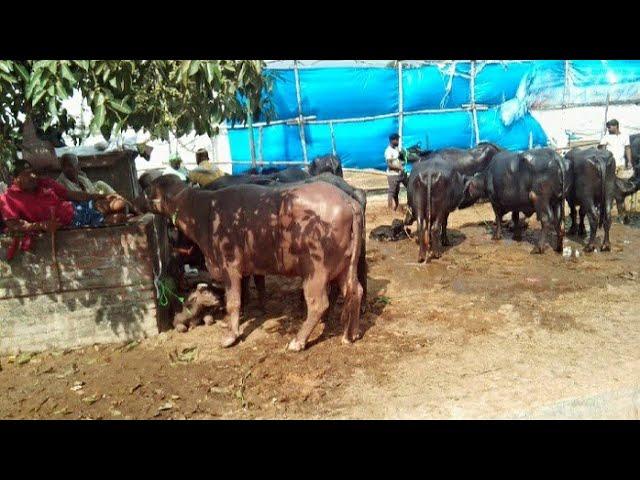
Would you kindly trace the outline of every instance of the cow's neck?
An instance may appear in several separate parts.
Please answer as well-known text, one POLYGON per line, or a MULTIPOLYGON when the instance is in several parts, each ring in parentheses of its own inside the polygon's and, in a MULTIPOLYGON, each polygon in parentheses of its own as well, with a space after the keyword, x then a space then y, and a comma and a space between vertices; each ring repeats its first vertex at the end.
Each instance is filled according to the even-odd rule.
POLYGON ((208 229, 196 228, 198 223, 195 218, 192 218, 193 206, 195 203, 193 197, 195 191, 190 188, 185 188, 166 202, 167 211, 167 215, 175 226, 188 238, 198 246, 198 247, 205 256, 209 253, 209 246, 207 241, 208 235, 208 229))

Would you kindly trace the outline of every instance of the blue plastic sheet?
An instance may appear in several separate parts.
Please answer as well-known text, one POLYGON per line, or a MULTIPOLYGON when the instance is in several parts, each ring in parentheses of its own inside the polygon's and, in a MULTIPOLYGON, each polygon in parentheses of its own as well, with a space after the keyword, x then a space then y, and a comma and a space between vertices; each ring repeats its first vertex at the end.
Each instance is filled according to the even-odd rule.
MULTIPOLYGON (((603 61, 599 60, 581 60, 577 61, 551 60, 496 62, 476 61, 475 102, 491 108, 477 111, 479 138, 513 150, 528 148, 530 137, 534 146, 548 145, 548 136, 529 111, 539 108, 559 108, 565 105, 584 105, 598 103, 640 101, 640 61, 630 60, 603 61)), ((398 72, 395 68, 371 67, 351 67, 311 68, 299 69, 303 116, 315 116, 317 121, 325 121, 389 115, 395 116, 334 124, 336 150, 347 167, 385 169, 383 154, 390 134, 399 131, 398 72)), ((475 144, 472 114, 463 107, 471 102, 471 63, 447 61, 418 67, 404 67, 402 72, 403 109, 406 114, 403 121, 403 145, 408 146, 420 142, 423 148, 469 147, 475 144), (434 110, 428 113, 410 114, 421 110, 434 110), (444 109, 460 111, 437 112, 444 109)), ((268 125, 263 128, 263 160, 268 161, 303 161, 303 154, 298 126, 268 125)), ((287 120, 298 116, 294 70, 275 70, 276 80, 272 99, 275 106, 275 120, 287 120)), ((332 152, 331 128, 325 123, 305 125, 307 159, 332 152)), ((248 134, 245 128, 228 131, 233 161, 250 161, 248 134)), ((257 157, 260 158, 258 128, 253 128, 257 157)), ((247 165, 234 165, 234 172, 246 169, 247 165)))

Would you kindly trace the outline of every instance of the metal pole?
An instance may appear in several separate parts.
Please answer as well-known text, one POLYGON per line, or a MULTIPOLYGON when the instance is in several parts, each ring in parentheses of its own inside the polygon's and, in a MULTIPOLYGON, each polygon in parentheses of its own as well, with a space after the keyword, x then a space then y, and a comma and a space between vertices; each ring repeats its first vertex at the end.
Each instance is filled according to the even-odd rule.
POLYGON ((301 91, 299 75, 298 62, 297 60, 294 60, 294 72, 296 92, 298 111, 298 118, 300 137, 301 144, 303 155, 304 162, 307 163, 308 162, 306 145, 306 141, 304 129, 304 123, 302 107, 301 96, 301 91))
POLYGON ((403 103, 403 75, 402 77, 403 66, 402 61, 397 61, 398 81, 398 100, 399 104, 398 109, 398 122, 399 124, 398 129, 398 133, 400 137, 399 146, 400 150, 402 148, 403 140, 403 120, 404 116, 403 103))
POLYGON ((479 138, 479 130, 476 105, 475 92, 476 66, 476 61, 472 59, 471 64, 470 92, 471 109, 474 135, 475 139, 475 145, 477 146, 480 141, 479 138))
POLYGON ((335 133, 334 129, 333 122, 329 122, 330 131, 331 137, 332 149, 332 153, 334 156, 338 153, 337 152, 335 137, 335 133))
POLYGON ((249 99, 247 102, 248 109, 247 118, 249 138, 250 153, 252 165, 255 169, 256 165, 256 155, 254 142, 253 129, 253 124, 251 106, 249 99))
POLYGON ((259 126, 259 159, 261 164, 262 164, 264 160, 263 153, 263 126, 259 126))
POLYGON ((607 96, 605 109, 604 122, 604 127, 603 132, 605 135, 607 131, 606 124, 608 120, 608 111, 610 99, 610 95, 608 92, 607 96))

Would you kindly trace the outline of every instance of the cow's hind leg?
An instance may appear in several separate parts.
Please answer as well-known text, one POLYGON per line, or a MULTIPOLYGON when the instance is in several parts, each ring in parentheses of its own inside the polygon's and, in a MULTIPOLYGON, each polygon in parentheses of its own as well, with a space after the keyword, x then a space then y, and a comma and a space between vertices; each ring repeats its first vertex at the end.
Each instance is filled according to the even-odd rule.
MULTIPOLYGON (((584 249, 585 252, 593 252, 595 248, 595 241, 597 230, 598 220, 595 205, 592 204, 585 208, 587 217, 588 217, 590 228, 590 234, 588 242, 584 249)), ((581 207, 581 214, 583 209, 585 207, 581 207)))
POLYGON ((611 251, 610 239, 609 237, 612 220, 612 216, 611 212, 612 206, 612 202, 607 202, 605 207, 603 227, 604 229, 604 236, 603 243, 601 247, 601 251, 606 252, 611 251))
POLYGON ((515 209, 512 213, 513 229, 513 237, 515 241, 521 241, 522 239, 522 230, 519 221, 519 211, 515 209))
POLYGON ((495 217, 496 229, 492 237, 492 240, 501 240, 502 238, 502 213, 497 207, 493 206, 495 217))
POLYGON ((585 219, 586 211, 585 207, 581 206, 579 216, 580 218, 578 230, 578 235, 581 236, 586 236, 585 219))
POLYGON ((307 340, 314 329, 329 306, 329 302, 327 293, 328 287, 326 279, 321 276, 316 274, 304 280, 303 285, 303 289, 307 307, 307 317, 296 337, 288 345, 288 349, 292 351, 302 351, 306 346, 307 340))
POLYGON ((445 217, 444 218, 442 224, 442 228, 441 243, 443 247, 451 246, 447 231, 448 218, 449 214, 448 213, 443 216, 445 217))
POLYGON ((343 308, 341 316, 341 321, 344 327, 344 331, 342 339, 342 343, 351 343, 361 338, 360 323, 360 306, 363 294, 363 290, 361 285, 355 276, 351 277, 347 270, 338 280, 339 285, 344 298, 343 308))
POLYGON ((538 219, 542 225, 537 245, 533 248, 532 253, 536 254, 540 254, 544 253, 545 248, 549 232, 552 215, 551 209, 548 200, 540 197, 535 197, 535 205, 538 219))
POLYGON ((568 232, 569 235, 575 235, 578 233, 577 214, 577 209, 575 203, 570 200, 568 200, 570 211, 571 226, 568 232))
POLYGON ((564 223, 562 220, 562 213, 561 209, 564 208, 564 204, 560 202, 554 206, 554 218, 555 228, 557 237, 557 241, 556 252, 563 252, 563 243, 565 232, 565 228, 564 223))
POLYGON ((229 347, 236 343, 239 336, 239 320, 241 303, 242 277, 238 274, 230 273, 228 279, 225 283, 226 311, 227 315, 226 321, 228 329, 221 342, 222 347, 229 347))

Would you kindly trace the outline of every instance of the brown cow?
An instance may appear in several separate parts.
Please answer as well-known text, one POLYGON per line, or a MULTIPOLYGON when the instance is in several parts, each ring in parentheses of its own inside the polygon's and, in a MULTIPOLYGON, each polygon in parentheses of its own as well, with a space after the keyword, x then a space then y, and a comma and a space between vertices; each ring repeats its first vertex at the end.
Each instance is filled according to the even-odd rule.
POLYGON ((321 182, 276 189, 254 185, 238 185, 215 191, 189 188, 175 176, 165 175, 153 181, 147 191, 146 209, 173 219, 178 228, 199 246, 205 258, 206 266, 213 279, 223 284, 225 289, 228 331, 222 341, 223 348, 233 345, 239 339, 239 316, 242 276, 273 274, 302 277, 304 294, 307 306, 307 317, 295 339, 287 347, 294 351, 303 350, 312 331, 329 306, 328 289, 331 282, 337 283, 345 299, 341 318, 345 327, 343 341, 347 343, 359 339, 359 312, 362 295, 362 288, 356 275, 362 240, 362 209, 356 201, 334 186, 321 182))

